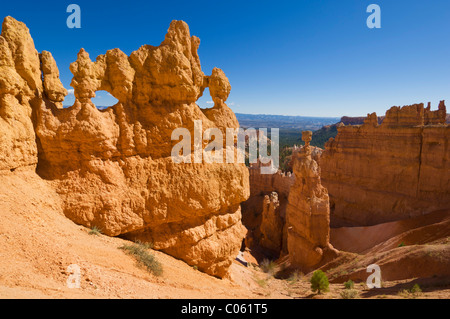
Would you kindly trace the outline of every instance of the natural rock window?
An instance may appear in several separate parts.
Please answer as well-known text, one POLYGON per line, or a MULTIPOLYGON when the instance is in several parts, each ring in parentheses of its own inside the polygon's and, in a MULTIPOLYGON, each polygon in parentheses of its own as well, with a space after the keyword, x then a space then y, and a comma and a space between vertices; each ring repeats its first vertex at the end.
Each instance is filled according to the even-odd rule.
POLYGON ((196 101, 197 105, 202 109, 209 109, 214 107, 214 102, 211 97, 210 94, 209 88, 205 88, 204 92, 203 90, 203 95, 196 101))
POLYGON ((113 106, 119 102, 113 95, 106 91, 102 90, 95 92, 96 97, 92 98, 91 99, 92 103, 94 103, 97 108, 101 110, 107 109, 109 107, 113 106))

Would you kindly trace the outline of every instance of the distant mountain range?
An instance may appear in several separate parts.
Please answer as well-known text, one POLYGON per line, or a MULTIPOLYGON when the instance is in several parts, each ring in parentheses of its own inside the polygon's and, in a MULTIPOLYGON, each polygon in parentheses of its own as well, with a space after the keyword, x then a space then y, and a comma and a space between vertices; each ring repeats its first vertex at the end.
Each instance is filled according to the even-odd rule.
POLYGON ((246 128, 252 127, 257 129, 260 128, 266 128, 293 129, 301 131, 304 130, 309 130, 313 131, 318 130, 324 126, 334 124, 340 121, 340 117, 315 117, 293 116, 258 114, 251 114, 235 113, 241 127, 246 128))

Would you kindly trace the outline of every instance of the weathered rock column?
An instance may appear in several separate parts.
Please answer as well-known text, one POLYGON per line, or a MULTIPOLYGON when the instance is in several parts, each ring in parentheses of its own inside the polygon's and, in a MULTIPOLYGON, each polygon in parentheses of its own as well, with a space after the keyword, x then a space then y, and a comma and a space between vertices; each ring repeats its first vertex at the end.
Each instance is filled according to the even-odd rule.
POLYGON ((279 254, 282 249, 283 234, 283 230, 284 222, 281 216, 280 207, 280 203, 277 192, 273 192, 269 195, 265 195, 263 205, 262 220, 260 228, 261 234, 262 235, 261 239, 260 244, 263 248, 268 250, 275 255, 279 254))
POLYGON ((337 252, 329 243, 329 229, 330 220, 329 199, 327 190, 321 185, 320 176, 320 170, 318 165, 311 155, 311 148, 309 144, 312 136, 312 131, 304 131, 301 136, 306 145, 293 155, 293 170, 296 177, 295 182, 290 191, 286 213, 286 218, 288 230, 287 240, 288 250, 292 265, 300 268, 304 271, 309 271, 329 260, 336 256, 337 252))

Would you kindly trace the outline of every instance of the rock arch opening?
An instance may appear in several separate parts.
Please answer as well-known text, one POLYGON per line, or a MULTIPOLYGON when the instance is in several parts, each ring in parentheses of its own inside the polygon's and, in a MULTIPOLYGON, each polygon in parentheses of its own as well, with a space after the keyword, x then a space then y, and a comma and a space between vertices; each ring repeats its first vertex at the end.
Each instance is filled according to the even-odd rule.
POLYGON ((99 110, 103 110, 108 108, 109 107, 113 106, 119 102, 112 94, 108 92, 103 90, 100 90, 95 92, 95 97, 90 99, 99 110))
POLYGON ((196 104, 202 109, 209 109, 214 107, 214 102, 211 96, 210 92, 209 87, 206 87, 204 91, 203 90, 203 94, 196 102, 196 104))

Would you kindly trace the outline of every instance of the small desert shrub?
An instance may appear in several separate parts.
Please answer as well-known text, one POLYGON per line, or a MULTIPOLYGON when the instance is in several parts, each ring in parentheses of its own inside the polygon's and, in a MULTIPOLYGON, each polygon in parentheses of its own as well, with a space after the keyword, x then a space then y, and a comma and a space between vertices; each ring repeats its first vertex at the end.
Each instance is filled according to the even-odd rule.
POLYGON ((149 242, 142 242, 138 240, 136 240, 135 243, 136 244, 144 248, 145 249, 153 249, 153 243, 149 242))
POLYGON ((329 291, 329 283, 328 279, 326 275, 323 271, 319 270, 316 270, 313 274, 310 281, 311 285, 311 290, 320 294, 323 292, 329 291))
POLYGON ((139 264, 143 266, 150 272, 157 276, 161 276, 163 272, 163 269, 161 264, 154 256, 147 251, 151 245, 149 244, 144 244, 139 242, 132 244, 125 244, 119 248, 125 251, 126 253, 135 257, 139 264))
POLYGON ((269 274, 273 274, 275 272, 277 264, 273 261, 269 261, 268 259, 264 259, 261 263, 260 265, 260 269, 264 272, 269 274))
POLYGON ((290 285, 292 285, 296 283, 303 277, 303 273, 298 270, 294 271, 286 280, 290 285))
POLYGON ((408 290, 406 289, 399 291, 398 295, 403 297, 406 298, 415 298, 419 296, 422 292, 422 291, 419 285, 417 284, 415 284, 412 288, 408 290))
POLYGON ((354 285, 354 282, 352 280, 348 280, 348 281, 344 283, 345 289, 349 289, 347 290, 353 289, 354 285))
POLYGON ((102 233, 100 228, 96 227, 98 226, 93 226, 95 227, 92 227, 88 234, 91 235, 95 235, 97 236, 101 234, 102 233))
POLYGON ((268 284, 266 279, 257 279, 255 280, 258 285, 263 288, 265 288, 267 285, 268 284))
POLYGON ((419 285, 417 284, 416 284, 410 289, 410 293, 415 294, 420 294, 422 291, 419 285))
POLYGON ((350 289, 346 289, 342 291, 341 291, 340 295, 342 299, 355 299, 353 298, 357 297, 358 293, 356 290, 350 289))
POLYGON ((402 297, 405 298, 410 298, 411 296, 408 290, 407 289, 403 289, 399 291, 397 295, 402 297))
POLYGON ((402 242, 397 246, 400 247, 404 247, 405 246, 404 242, 402 242))

